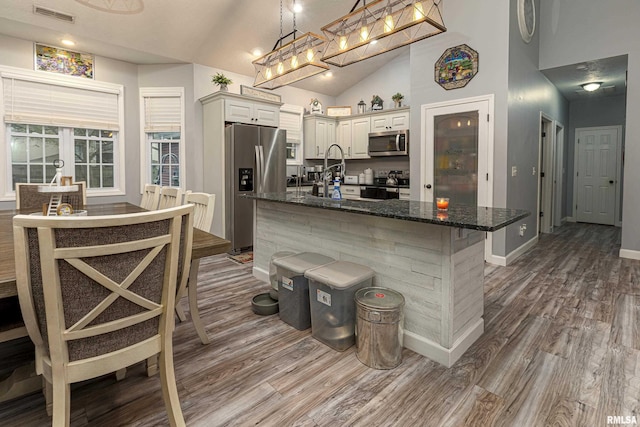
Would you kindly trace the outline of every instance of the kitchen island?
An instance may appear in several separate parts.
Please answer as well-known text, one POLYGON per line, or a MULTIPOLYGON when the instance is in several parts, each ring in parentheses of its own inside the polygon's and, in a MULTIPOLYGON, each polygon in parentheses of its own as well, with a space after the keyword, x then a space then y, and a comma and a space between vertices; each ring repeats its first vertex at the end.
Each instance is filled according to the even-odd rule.
POLYGON ((393 289, 403 294, 406 300, 403 345, 448 367, 454 363, 484 331, 483 308, 484 249, 485 233, 500 229, 529 215, 526 211, 511 209, 459 206, 451 206, 447 212, 438 211, 434 204, 416 201, 390 200, 373 202, 350 200, 337 201, 306 195, 298 197, 293 193, 252 194, 256 204, 254 231, 254 275, 262 280, 268 281, 269 262, 273 253, 286 250, 297 252, 312 251, 341 260, 366 265, 375 271, 373 285, 393 289))

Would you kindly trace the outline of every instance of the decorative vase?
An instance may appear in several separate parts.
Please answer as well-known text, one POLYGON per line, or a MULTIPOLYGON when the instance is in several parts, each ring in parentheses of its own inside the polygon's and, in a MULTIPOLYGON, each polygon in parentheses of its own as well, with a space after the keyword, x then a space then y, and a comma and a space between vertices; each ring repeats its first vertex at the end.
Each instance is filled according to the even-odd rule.
POLYGON ((220 91, 228 91, 228 89, 227 84, 220 84, 220 91))
POLYGON ((397 100, 399 101, 394 101, 395 107, 396 108, 398 108, 402 106, 402 100, 397 100))

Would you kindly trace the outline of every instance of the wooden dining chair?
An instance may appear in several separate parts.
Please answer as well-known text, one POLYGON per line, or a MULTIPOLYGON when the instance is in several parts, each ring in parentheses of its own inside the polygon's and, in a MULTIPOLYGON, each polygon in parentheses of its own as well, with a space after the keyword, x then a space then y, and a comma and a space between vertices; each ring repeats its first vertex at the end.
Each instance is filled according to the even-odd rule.
POLYGON ((158 207, 158 209, 164 209, 181 205, 182 200, 181 195, 181 191, 179 188, 171 187, 163 187, 160 192, 160 197, 158 207))
MULTIPOLYGON (((16 209, 27 211, 41 211, 43 204, 49 204, 51 193, 38 192, 38 186, 49 184, 25 183, 16 183, 15 194, 16 192, 16 209)), ((78 186, 77 191, 62 193, 62 203, 67 203, 71 205, 74 210, 82 210, 86 205, 86 182, 80 181, 72 184, 78 186)))
POLYGON ((172 340, 177 277, 181 247, 185 248, 184 257, 191 257, 193 207, 188 205, 164 210, 122 215, 86 217, 36 217, 29 215, 16 215, 13 220, 17 287, 20 305, 27 330, 36 348, 36 372, 44 377, 47 408, 52 408, 52 426, 68 426, 70 414, 70 384, 113 372, 156 355, 160 358, 161 388, 170 426, 185 426, 175 380, 172 340))
POLYGON ((160 196, 161 188, 159 185, 150 184, 146 184, 143 190, 142 198, 140 204, 141 207, 148 210, 155 210, 158 208, 158 204, 160 196))
MULTIPOLYGON (((209 339, 200 316, 197 301, 197 279, 200 260, 191 260, 191 265, 189 269, 189 276, 179 281, 176 302, 176 313, 180 321, 186 321, 186 316, 182 308, 179 304, 180 300, 187 294, 191 316, 191 320, 202 343, 205 344, 211 343, 209 339)), ((193 223, 195 227, 206 232, 210 232, 215 206, 215 195, 205 193, 189 192, 185 197, 185 204, 189 203, 194 205, 194 219, 193 223)))

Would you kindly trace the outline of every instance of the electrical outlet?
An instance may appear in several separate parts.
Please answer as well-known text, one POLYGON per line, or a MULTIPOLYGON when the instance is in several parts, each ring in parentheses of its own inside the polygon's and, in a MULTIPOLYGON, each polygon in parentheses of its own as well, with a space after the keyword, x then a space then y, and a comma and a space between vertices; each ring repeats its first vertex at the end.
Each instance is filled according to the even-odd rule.
POLYGON ((511 174, 513 178, 514 177, 517 176, 517 168, 516 166, 512 166, 511 174))
POLYGON ((526 224, 523 223, 520 227, 519 230, 519 234, 520 236, 524 236, 525 232, 527 227, 526 224))
POLYGON ((534 167, 536 166, 532 167, 532 175, 534 175, 535 177, 536 173, 536 167, 534 167))

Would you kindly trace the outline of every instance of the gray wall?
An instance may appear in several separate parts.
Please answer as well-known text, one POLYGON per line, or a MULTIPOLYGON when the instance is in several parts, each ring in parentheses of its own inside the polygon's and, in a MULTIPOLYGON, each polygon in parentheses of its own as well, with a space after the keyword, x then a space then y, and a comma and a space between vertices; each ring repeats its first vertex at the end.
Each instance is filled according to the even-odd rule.
MULTIPOLYGON (((95 80, 124 85, 125 98, 124 113, 125 117, 124 136, 125 160, 125 186, 126 196, 92 197, 87 200, 89 204, 126 201, 137 203, 140 197, 137 185, 139 181, 139 118, 137 65, 104 57, 96 56, 94 62, 95 80)), ((29 69, 33 69, 33 42, 0 35, 0 65, 29 69)), ((0 202, 0 209, 12 209, 16 206, 14 201, 9 202, 0 202)), ((7 177, 0 177, 3 181, 7 177)))
MULTIPOLYGON (((636 119, 640 114, 640 39, 640 28, 637 24, 637 20, 640 15, 640 2, 632 0, 589 1, 587 6, 584 1, 556 0, 544 0, 540 12, 540 64, 542 69, 557 67, 595 59, 628 54, 627 95, 626 116, 634 120, 626 120, 625 137, 625 164, 630 165, 640 164, 640 121, 636 119)), ((627 167, 624 171, 623 203, 622 222, 622 249, 634 251, 636 256, 640 256, 640 218, 637 214, 640 209, 640 192, 631 183, 640 182, 640 167, 627 167)))
MULTIPOLYGON (((421 133, 421 105, 437 102, 490 94, 494 94, 494 168, 493 207, 507 207, 506 157, 507 153, 507 89, 508 73, 507 62, 509 35, 509 9, 499 0, 473 1, 451 0, 443 3, 443 18, 448 31, 444 34, 415 43, 411 45, 410 70, 411 128, 413 144, 411 146, 411 175, 415 182, 420 173, 420 164, 424 156, 417 138, 421 133), (434 64, 446 49, 464 43, 479 52, 479 72, 464 88, 447 91, 434 82, 434 64)), ((500 255, 505 253, 504 239, 498 233, 494 233, 494 253, 500 255)), ((418 198, 421 190, 413 184, 412 198, 418 198)))
MULTIPOLYGON (((518 26, 516 1, 512 1, 509 16, 508 134, 506 175, 507 185, 507 207, 528 210, 532 215, 517 223, 511 225, 497 234, 504 234, 506 241, 504 256, 537 236, 536 224, 538 207, 538 187, 539 173, 538 169, 540 130, 540 115, 542 111, 547 117, 562 123, 566 128, 568 121, 568 102, 539 70, 539 31, 535 32, 531 41, 527 44, 522 40, 518 26), (519 236, 519 225, 526 222, 527 226, 524 236, 519 236), (518 172, 516 176, 511 176, 511 169, 515 166, 518 172)), ((536 0, 536 10, 540 10, 540 1, 536 0)), ((494 250, 499 252, 499 248, 494 240, 494 250)))
POLYGON ((624 126, 626 119, 626 98, 624 95, 574 101, 570 102, 570 116, 568 128, 568 135, 565 153, 567 160, 567 186, 566 211, 568 216, 574 216, 573 196, 575 147, 575 129, 578 128, 602 126, 624 126))

